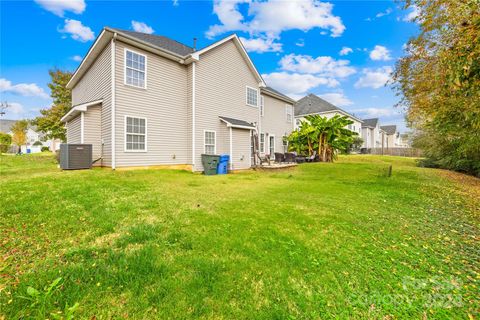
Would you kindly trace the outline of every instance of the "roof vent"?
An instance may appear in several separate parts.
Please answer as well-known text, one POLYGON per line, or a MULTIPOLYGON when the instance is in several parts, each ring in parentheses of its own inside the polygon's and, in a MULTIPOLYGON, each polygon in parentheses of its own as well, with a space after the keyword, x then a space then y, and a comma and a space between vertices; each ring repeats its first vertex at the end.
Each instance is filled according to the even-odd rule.
POLYGON ((196 45, 197 39, 195 36, 193 39, 193 50, 195 53, 196 49, 196 45))

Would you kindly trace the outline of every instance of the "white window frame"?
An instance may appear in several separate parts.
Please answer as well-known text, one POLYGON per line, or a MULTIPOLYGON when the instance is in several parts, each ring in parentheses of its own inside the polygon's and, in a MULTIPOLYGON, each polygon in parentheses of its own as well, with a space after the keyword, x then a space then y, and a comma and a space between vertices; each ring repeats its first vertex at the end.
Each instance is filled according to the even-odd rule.
POLYGON ((206 152, 206 145, 207 147, 206 140, 206 136, 205 136, 207 132, 212 133, 214 133, 214 151, 213 153, 215 156, 216 152, 216 140, 217 142, 216 135, 216 131, 212 130, 204 130, 203 139, 204 150, 204 154, 208 154, 206 152))
POLYGON ((266 134, 264 133, 260 133, 259 138, 259 145, 260 153, 265 153, 266 136, 266 134), (263 135, 263 149, 262 146, 262 142, 261 138, 263 135))
POLYGON ((148 123, 147 118, 143 117, 129 115, 125 115, 124 118, 124 152, 131 153, 143 153, 148 152, 147 144, 148 138, 148 123), (145 120, 145 135, 144 133, 145 139, 145 149, 141 150, 131 150, 127 149, 127 136, 128 134, 133 135, 141 135, 143 134, 131 133, 127 133, 127 118, 134 118, 141 119, 145 120))
POLYGON ((288 104, 285 105, 285 110, 286 122, 288 123, 292 123, 293 121, 293 106, 288 104), (288 115, 289 116, 290 114, 290 119, 289 119, 288 115))
POLYGON ((263 118, 264 114, 264 96, 262 95, 260 95, 260 116, 262 116, 263 118))
MULTIPOLYGON (((131 87, 146 90, 147 88, 147 66, 148 62, 147 59, 147 55, 138 52, 134 50, 128 48, 124 48, 124 84, 131 87), (144 57, 145 59, 145 68, 144 72, 145 76, 144 83, 144 87, 138 86, 132 84, 128 84, 127 81, 127 51, 129 51, 133 53, 144 57)), ((130 68, 137 71, 141 71, 136 69, 130 68)))
POLYGON ((252 107, 258 108, 259 98, 258 89, 254 88, 255 87, 246 86, 246 92, 245 90, 246 96, 245 95, 246 101, 246 105, 252 107), (253 105, 248 103, 248 90, 251 89, 255 91, 257 96, 257 105, 253 105))
POLYGON ((276 151, 275 145, 276 143, 276 139, 274 134, 269 134, 268 137, 268 150, 270 155, 270 159, 274 159, 274 154, 276 151), (273 137, 274 142, 273 145, 273 154, 271 151, 271 140, 269 140, 273 137))

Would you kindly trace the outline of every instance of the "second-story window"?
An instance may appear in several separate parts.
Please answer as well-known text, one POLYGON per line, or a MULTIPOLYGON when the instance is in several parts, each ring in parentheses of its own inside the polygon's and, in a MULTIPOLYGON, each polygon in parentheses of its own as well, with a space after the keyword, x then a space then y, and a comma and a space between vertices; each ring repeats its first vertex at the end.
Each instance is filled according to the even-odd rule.
POLYGON ((250 106, 257 107, 258 107, 258 90, 254 88, 246 86, 246 104, 250 106))
POLYGON ((125 84, 130 85, 141 88, 146 88, 146 56, 134 52, 126 49, 125 54, 125 84))
POLYGON ((293 119, 293 107, 291 105, 287 105, 285 106, 286 114, 286 119, 287 123, 292 123, 293 119))

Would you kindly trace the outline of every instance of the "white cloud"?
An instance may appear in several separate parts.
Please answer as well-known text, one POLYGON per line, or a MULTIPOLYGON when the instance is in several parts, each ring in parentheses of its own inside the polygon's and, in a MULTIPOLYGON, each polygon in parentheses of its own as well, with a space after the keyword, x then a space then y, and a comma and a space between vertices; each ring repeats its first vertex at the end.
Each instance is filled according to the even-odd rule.
POLYGON ((252 38, 248 39, 240 37, 240 39, 244 46, 247 51, 260 53, 267 52, 278 52, 282 51, 282 43, 275 42, 275 38, 263 37, 252 38))
POLYGON ((34 1, 46 10, 51 12, 58 16, 63 17, 65 12, 69 11, 74 13, 79 14, 83 13, 86 7, 85 0, 36 0, 34 1))
POLYGON ((7 113, 20 114, 24 113, 24 106, 19 103, 13 102, 9 102, 8 104, 9 106, 6 110, 7 113))
POLYGON ((301 38, 294 44, 299 47, 303 47, 305 46, 305 42, 303 38, 301 38))
POLYGON ((268 74, 263 74, 262 76, 269 85, 286 94, 290 96, 300 95, 312 89, 321 85, 329 87, 335 87, 339 85, 339 83, 336 79, 323 77, 310 74, 289 73, 285 72, 275 72, 268 74))
POLYGON ((370 58, 373 60, 380 60, 384 61, 391 60, 390 51, 385 47, 380 45, 376 45, 372 51, 370 53, 370 58))
POLYGON ((281 32, 294 29, 298 29, 306 32, 314 28, 318 28, 330 31, 332 37, 337 37, 341 35, 346 28, 339 17, 332 14, 333 5, 315 0, 293 1, 256 1, 244 0, 224 1, 216 0, 214 3, 213 11, 217 16, 221 23, 210 27, 206 34, 207 38, 212 38, 223 33, 230 31, 244 31, 254 35, 263 34, 269 34, 275 36, 279 36, 281 32), (248 14, 245 18, 238 8, 242 4, 248 5, 248 14), (247 22, 246 18, 250 18, 247 22))
POLYGON ((420 11, 418 7, 414 5, 411 5, 410 8, 410 12, 405 16, 404 16, 402 20, 406 22, 415 22, 418 17, 420 13, 420 11))
POLYGON ((301 55, 289 54, 282 58, 279 63, 282 70, 301 73, 314 74, 325 77, 338 78, 344 78, 356 73, 355 68, 349 66, 350 61, 346 60, 336 60, 328 56, 321 56, 314 58, 308 55, 301 55))
POLYGON ((342 93, 327 93, 323 94, 319 94, 318 96, 335 105, 340 107, 344 107, 352 105, 353 103, 351 100, 342 93))
POLYGON ((337 106, 340 107, 347 107, 352 105, 353 101, 347 98, 343 93, 339 92, 333 92, 329 93, 325 93, 317 95, 321 98, 326 100, 332 104, 337 106))
POLYGON ((140 22, 132 20, 131 23, 132 27, 134 31, 143 33, 150 34, 154 33, 154 29, 143 22, 140 22))
POLYGON ((8 80, 0 77, 0 92, 7 92, 24 96, 31 96, 43 98, 48 100, 49 97, 42 88, 40 88, 37 84, 33 83, 28 84, 26 83, 21 83, 14 85, 8 80))
POLYGON ((371 107, 367 108, 362 108, 354 110, 351 111, 357 113, 363 118, 374 118, 381 117, 385 118, 394 116, 398 115, 398 111, 397 113, 393 108, 394 107, 383 107, 385 108, 377 107, 371 107))
POLYGON ((353 52, 353 49, 348 47, 344 47, 346 46, 342 47, 342 48, 339 53, 342 56, 347 55, 352 52, 353 52))
POLYGON ((179 5, 179 1, 177 0, 173 0, 173 6, 178 6, 179 5))
POLYGON ((63 29, 59 30, 60 32, 70 34, 71 38, 78 41, 85 42, 92 40, 95 38, 93 31, 88 27, 83 25, 80 21, 71 19, 66 19, 65 22, 63 29))
POLYGON ((72 56, 71 58, 73 61, 80 62, 82 61, 82 57, 78 55, 74 55, 76 56, 72 56))
POLYGON ((378 18, 380 18, 384 16, 390 15, 393 11, 391 8, 387 8, 384 12, 381 12, 377 13, 375 17, 378 18))
POLYGON ((362 70, 362 75, 359 79, 355 84, 355 88, 370 88, 377 89, 384 86, 390 79, 393 68, 389 66, 385 66, 377 69, 371 69, 367 68, 362 70))

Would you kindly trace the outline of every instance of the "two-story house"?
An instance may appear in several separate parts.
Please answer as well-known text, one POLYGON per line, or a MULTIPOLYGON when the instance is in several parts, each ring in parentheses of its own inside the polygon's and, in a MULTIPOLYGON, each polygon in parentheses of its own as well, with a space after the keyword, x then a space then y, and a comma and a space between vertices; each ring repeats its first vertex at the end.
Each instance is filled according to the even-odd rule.
POLYGON ((289 134, 293 129, 293 100, 268 87, 254 65, 238 37, 234 34, 200 50, 185 45, 166 37, 105 27, 66 86, 72 90, 72 108, 62 119, 67 125, 67 143, 87 143, 93 145, 93 156, 96 164, 113 168, 159 166, 174 166, 188 168, 194 171, 202 171, 201 154, 229 154, 232 170, 251 168, 252 161, 252 133, 268 133, 268 150, 275 150, 281 146, 280 135, 289 134))
POLYGON ((380 123, 378 118, 373 118, 369 119, 363 119, 362 130, 362 135, 363 143, 362 148, 368 148, 366 149, 375 148, 379 148, 386 147, 386 135, 384 130, 380 127, 380 123))
POLYGON ((338 107, 319 97, 313 94, 309 94, 296 102, 295 107, 295 119, 296 123, 295 126, 297 128, 301 121, 305 120, 305 116, 310 115, 319 115, 323 117, 330 118, 334 117, 336 115, 343 116, 347 116, 350 121, 354 122, 350 125, 348 125, 348 129, 356 133, 360 136, 363 121, 355 116, 338 107))
POLYGON ((403 147, 403 144, 401 140, 400 133, 397 129, 397 125, 387 125, 379 127, 385 132, 385 148, 394 148, 403 147))

